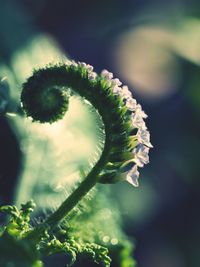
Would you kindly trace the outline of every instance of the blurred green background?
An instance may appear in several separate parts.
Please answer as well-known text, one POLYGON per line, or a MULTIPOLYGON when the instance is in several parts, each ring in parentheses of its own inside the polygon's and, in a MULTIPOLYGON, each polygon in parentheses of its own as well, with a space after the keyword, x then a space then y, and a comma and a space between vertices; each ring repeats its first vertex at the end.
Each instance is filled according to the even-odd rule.
MULTIPOLYGON (((104 0, 100 1, 82 0, 65 1, 41 0, 0 0, 0 77, 7 76, 17 89, 10 92, 13 103, 20 93, 20 84, 31 72, 32 67, 38 67, 50 61, 63 60, 61 51, 73 59, 86 62, 94 66, 95 70, 99 71, 105 68, 111 71, 131 89, 135 97, 142 105, 148 116, 147 123, 154 147, 150 153, 150 164, 141 171, 140 188, 133 188, 127 183, 111 185, 112 197, 119 207, 123 220, 124 229, 130 238, 134 237, 136 241, 135 257, 139 267, 200 267, 200 215, 199 211, 200 197, 199 158, 200 138, 200 1, 169 0, 165 2, 158 0, 104 0)), ((40 183, 31 177, 27 181, 27 170, 37 177, 34 171, 45 156, 46 165, 41 167, 40 174, 46 169, 52 174, 57 174, 59 180, 69 157, 58 166, 50 166, 54 159, 54 150, 61 154, 63 148, 55 141, 59 138, 56 131, 50 135, 47 128, 45 137, 41 137, 39 126, 29 130, 29 125, 19 120, 14 122, 10 119, 0 116, 0 149, 1 153, 0 176, 0 205, 23 201, 30 195, 34 196, 41 205, 40 196, 45 190, 54 189, 52 194, 56 195, 62 186, 55 181, 56 187, 44 180, 40 183), (27 152, 28 147, 29 158, 24 164, 23 153, 23 146, 27 152), (52 146, 46 151, 44 145, 48 143, 52 146), (40 158, 34 157, 40 147, 40 158), (30 192, 30 184, 38 187, 30 192), (37 146, 31 147, 31 141, 37 142, 37 146), (51 142, 53 134, 55 142, 51 142)), ((87 119, 90 114, 75 100, 78 109, 74 119, 73 131, 87 137, 95 122, 87 119), (82 132, 81 114, 88 123, 85 128, 89 131, 82 132)), ((86 156, 79 153, 77 148, 76 160, 67 171, 76 178, 75 171, 81 168, 80 162, 84 162, 86 156)), ((87 150, 87 156, 91 154, 95 145, 89 134, 87 150)), ((11 103, 11 110, 15 110, 17 105, 11 103)), ((54 202, 63 199, 55 197, 54 202)), ((73 145, 68 152, 74 151, 73 145)))

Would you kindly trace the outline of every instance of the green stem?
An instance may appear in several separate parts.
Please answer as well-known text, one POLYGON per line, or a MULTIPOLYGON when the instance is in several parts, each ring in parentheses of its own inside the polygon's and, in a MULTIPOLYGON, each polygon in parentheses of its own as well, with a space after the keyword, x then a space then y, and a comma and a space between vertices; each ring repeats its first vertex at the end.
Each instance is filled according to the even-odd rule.
POLYGON ((98 181, 98 177, 99 169, 101 168, 96 168, 97 164, 92 171, 91 171, 87 177, 73 193, 64 201, 58 209, 59 210, 56 211, 47 219, 46 223, 51 227, 52 227, 58 224, 60 220, 66 216, 76 205, 93 187, 98 181))
POLYGON ((60 206, 46 221, 38 226, 28 234, 25 238, 36 242, 45 229, 53 229, 60 221, 66 217, 66 216, 78 203, 95 185, 98 181, 98 175, 107 162, 107 159, 111 148, 109 138, 109 134, 105 130, 106 134, 105 143, 103 151, 101 156, 99 160, 88 175, 81 183, 79 186, 60 206))

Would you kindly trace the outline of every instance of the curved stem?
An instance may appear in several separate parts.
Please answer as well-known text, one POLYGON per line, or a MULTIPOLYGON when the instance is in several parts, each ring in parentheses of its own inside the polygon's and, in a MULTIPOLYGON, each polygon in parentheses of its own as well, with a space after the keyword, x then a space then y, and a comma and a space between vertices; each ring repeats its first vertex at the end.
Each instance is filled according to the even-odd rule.
MULTIPOLYGON (((89 174, 74 192, 69 196, 53 214, 47 219, 46 223, 51 227, 52 227, 58 224, 60 220, 62 220, 76 205, 90 190, 98 181, 98 175, 104 165, 104 162, 101 162, 101 160, 98 163, 92 170, 89 174)), ((102 159, 103 157, 100 158, 102 159)))
POLYGON ((78 203, 95 185, 98 181, 98 175, 107 162, 107 159, 111 149, 108 130, 106 128, 105 130, 106 134, 105 139, 105 143, 103 151, 99 160, 88 175, 81 183, 79 186, 60 206, 46 221, 38 226, 28 234, 25 238, 33 241, 38 239, 43 231, 46 229, 47 230, 52 229, 65 217, 78 203))

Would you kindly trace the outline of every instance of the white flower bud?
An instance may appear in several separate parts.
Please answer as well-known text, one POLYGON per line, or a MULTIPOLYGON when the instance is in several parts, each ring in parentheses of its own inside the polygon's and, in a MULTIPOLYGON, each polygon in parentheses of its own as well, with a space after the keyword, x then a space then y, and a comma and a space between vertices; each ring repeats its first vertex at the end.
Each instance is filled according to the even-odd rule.
POLYGON ((126 177, 126 180, 131 184, 136 187, 140 186, 139 185, 138 181, 139 175, 139 173, 137 169, 137 165, 134 165, 130 171, 128 173, 126 177))
POLYGON ((149 162, 149 148, 141 144, 139 145, 133 150, 134 160, 134 162, 138 165, 136 166, 142 167, 145 165, 143 164, 148 164, 149 162))

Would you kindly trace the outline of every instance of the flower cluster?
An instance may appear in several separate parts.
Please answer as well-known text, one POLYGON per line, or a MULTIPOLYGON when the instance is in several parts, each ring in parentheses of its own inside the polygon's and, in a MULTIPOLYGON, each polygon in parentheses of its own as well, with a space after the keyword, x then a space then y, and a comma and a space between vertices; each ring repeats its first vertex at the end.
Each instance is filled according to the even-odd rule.
MULTIPOLYGON (((148 118, 147 117, 146 113, 143 111, 141 105, 137 103, 137 101, 133 98, 132 93, 126 85, 122 85, 122 82, 118 78, 114 78, 113 73, 109 72, 108 70, 104 69, 101 73, 101 78, 105 79, 107 83, 111 88, 114 95, 120 96, 123 100, 126 106, 131 113, 132 128, 137 130, 136 139, 137 137, 137 145, 132 151, 133 158, 127 162, 132 162, 134 163, 128 171, 126 171, 126 180, 135 187, 139 186, 138 180, 139 174, 138 167, 143 167, 144 165, 149 163, 149 149, 153 147, 150 141, 150 134, 146 126, 144 119, 148 118)), ((92 66, 83 62, 76 63, 75 61, 68 61, 69 65, 76 68, 81 67, 87 70, 89 80, 96 80, 98 76, 96 72, 94 72, 92 66)))
POLYGON ((69 60, 65 63, 68 65, 72 68, 79 68, 79 67, 86 70, 87 72, 88 79, 91 81, 96 79, 97 77, 97 73, 93 71, 93 66, 89 64, 87 64, 84 62, 78 62, 77 64, 77 62, 73 60, 69 60))
POLYGON ((126 176, 126 180, 133 185, 137 187, 138 185, 138 178, 139 176, 138 167, 142 167, 149 162, 149 149, 153 147, 150 141, 150 134, 146 126, 144 119, 148 118, 147 117, 140 104, 137 104, 136 100, 132 96, 131 92, 126 85, 122 85, 121 81, 118 79, 113 79, 113 74, 106 70, 101 71, 101 76, 105 79, 109 81, 112 89, 113 94, 120 96, 123 100, 126 106, 131 113, 132 128, 138 130, 136 135, 137 139, 137 143, 136 147, 132 151, 133 158, 131 161, 135 163, 131 168, 131 169, 127 171, 126 176))

